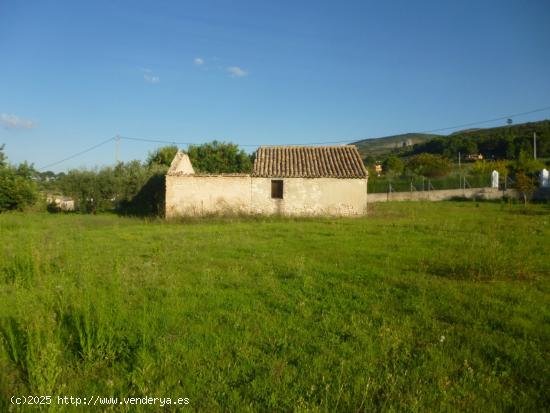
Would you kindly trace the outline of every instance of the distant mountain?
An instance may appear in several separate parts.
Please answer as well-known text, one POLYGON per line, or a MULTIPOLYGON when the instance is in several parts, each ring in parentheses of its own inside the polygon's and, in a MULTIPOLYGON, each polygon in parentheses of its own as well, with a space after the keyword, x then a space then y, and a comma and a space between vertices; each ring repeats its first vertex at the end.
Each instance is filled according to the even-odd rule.
POLYGON ((351 143, 356 146, 363 157, 368 155, 373 156, 377 156, 386 155, 391 152, 397 150, 402 150, 412 146, 412 145, 422 143, 430 140, 434 138, 441 137, 442 135, 415 133, 408 133, 404 134, 376 138, 365 139, 351 143))

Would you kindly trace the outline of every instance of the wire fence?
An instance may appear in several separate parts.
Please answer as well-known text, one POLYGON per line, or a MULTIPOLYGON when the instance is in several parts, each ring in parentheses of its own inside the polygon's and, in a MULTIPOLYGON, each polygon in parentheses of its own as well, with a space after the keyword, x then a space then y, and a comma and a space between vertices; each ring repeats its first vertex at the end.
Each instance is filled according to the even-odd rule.
POLYGON ((490 177, 480 176, 451 176, 453 177, 435 178, 430 179, 421 177, 409 178, 397 178, 375 177, 369 177, 368 184, 368 193, 374 193, 403 192, 424 191, 451 189, 474 188, 491 187, 491 181, 490 177))

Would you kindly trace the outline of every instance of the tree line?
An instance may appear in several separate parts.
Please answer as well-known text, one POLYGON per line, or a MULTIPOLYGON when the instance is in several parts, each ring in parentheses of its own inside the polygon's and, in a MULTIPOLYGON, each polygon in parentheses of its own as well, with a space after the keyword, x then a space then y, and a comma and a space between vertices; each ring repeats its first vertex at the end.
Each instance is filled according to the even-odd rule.
MULTIPOLYGON (((165 175, 178 149, 175 145, 162 147, 149 154, 145 161, 135 160, 127 162, 120 162, 113 166, 89 169, 72 169, 67 172, 55 173, 51 171, 39 172, 31 165, 24 163, 17 166, 9 164, 1 146, 0 151, 0 212, 8 210, 21 210, 33 207, 55 210, 55 205, 46 205, 46 194, 61 194, 73 198, 77 211, 84 213, 93 213, 110 210, 132 215, 159 215, 164 209, 165 185, 165 175)), ((204 144, 190 146, 187 151, 195 170, 200 173, 246 173, 252 170, 253 158, 235 144, 214 141, 204 144)))
POLYGON ((403 155, 415 155, 423 153, 438 154, 455 160, 459 152, 463 155, 481 153, 487 159, 501 160, 506 159, 510 160, 519 158, 521 152, 533 154, 533 136, 536 132, 537 140, 537 156, 543 158, 550 158, 550 120, 493 128, 461 131, 447 136, 437 137, 415 145, 403 155))
MULTIPOLYGON (((111 210, 124 214, 139 215, 159 215, 164 211, 165 185, 165 175, 178 149, 175 145, 162 147, 149 154, 145 161, 135 160, 101 168, 85 169, 72 169, 67 172, 55 173, 51 171, 40 172, 26 162, 16 165, 10 164, 3 151, 4 147, 0 145, 0 212, 8 210, 21 210, 29 208, 46 208, 45 194, 62 194, 73 199, 79 212, 88 213, 111 210)), ((380 178, 374 168, 374 158, 365 160, 370 173, 370 178, 374 183, 378 179, 410 179, 415 177, 442 178, 452 173, 453 165, 450 154, 468 144, 463 136, 449 136, 443 144, 438 138, 420 145, 415 145, 408 157, 389 156, 382 161, 383 172, 380 178), (423 147, 425 152, 417 153, 423 147)), ((192 145, 186 150, 197 173, 251 173, 254 158, 235 144, 214 141, 200 145, 192 145)), ((471 176, 489 176, 492 169, 497 169, 501 174, 515 177, 517 187, 524 195, 532 192, 536 184, 536 173, 545 167, 544 163, 533 159, 527 145, 523 145, 515 160, 485 161, 476 162, 468 171, 471 176)), ((550 122, 539 122, 541 156, 546 155, 547 147, 545 143, 550 135, 550 122), (548 126, 549 134, 541 133, 540 124, 548 126)), ((498 139, 490 145, 499 147, 498 139)), ((506 142, 515 142, 515 138, 506 142)), ((49 209, 56 209, 51 204, 49 209)))

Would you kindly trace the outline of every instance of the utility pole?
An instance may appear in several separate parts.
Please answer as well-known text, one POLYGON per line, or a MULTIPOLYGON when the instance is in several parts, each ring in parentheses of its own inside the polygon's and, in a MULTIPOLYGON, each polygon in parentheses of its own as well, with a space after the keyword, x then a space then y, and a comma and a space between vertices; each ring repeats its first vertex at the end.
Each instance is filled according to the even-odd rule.
POLYGON ((461 167, 461 154, 462 153, 458 152, 458 164, 460 170, 461 167))
POLYGON ((537 159, 536 142, 536 132, 534 132, 533 135, 533 151, 534 159, 537 159))
POLYGON ((118 166, 119 160, 120 142, 120 137, 117 133, 117 135, 115 139, 116 143, 115 152, 115 157, 116 163, 118 166))

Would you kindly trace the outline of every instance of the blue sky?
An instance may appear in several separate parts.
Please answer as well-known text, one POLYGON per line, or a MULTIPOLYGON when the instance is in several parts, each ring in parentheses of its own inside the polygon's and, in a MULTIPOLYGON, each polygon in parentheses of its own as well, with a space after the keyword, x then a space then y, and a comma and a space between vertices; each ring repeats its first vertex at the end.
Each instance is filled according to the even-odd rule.
MULTIPOLYGON (((30 161, 40 168, 116 135, 195 143, 219 139, 246 145, 343 141, 440 128, 550 106, 550 1, 389 1, 381 2, 359 1, 231 1, 170 2, 160 1, 0 1, 0 139, 11 162, 30 161)), ((115 143, 110 143, 52 168, 59 171, 74 167, 112 164, 115 159, 115 143)), ((142 159, 158 144, 121 141, 120 160, 142 159)), ((514 123, 550 117, 550 111, 514 118, 514 123)))

